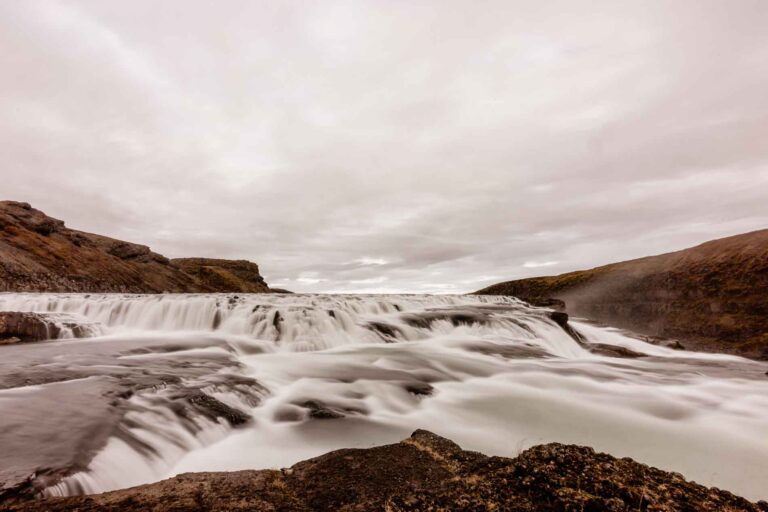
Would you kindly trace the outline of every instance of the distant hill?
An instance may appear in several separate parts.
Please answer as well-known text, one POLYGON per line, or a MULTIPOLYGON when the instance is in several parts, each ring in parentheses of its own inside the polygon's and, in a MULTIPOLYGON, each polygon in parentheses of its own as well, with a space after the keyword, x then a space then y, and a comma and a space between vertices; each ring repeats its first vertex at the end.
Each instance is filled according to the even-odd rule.
POLYGON ((248 261, 195 258, 172 260, 152 251, 149 247, 67 228, 62 221, 50 217, 26 203, 0 200, 0 291, 13 292, 117 292, 140 293, 175 292, 217 292, 264 293, 271 291, 260 274, 257 264, 248 261))
POLYGON ((505 282, 479 290, 478 294, 509 295, 533 302, 555 299, 564 300, 569 313, 650 335, 681 339, 687 348, 740 354, 752 357, 768 358, 768 229, 711 241, 689 249, 554 276, 532 278, 505 282))

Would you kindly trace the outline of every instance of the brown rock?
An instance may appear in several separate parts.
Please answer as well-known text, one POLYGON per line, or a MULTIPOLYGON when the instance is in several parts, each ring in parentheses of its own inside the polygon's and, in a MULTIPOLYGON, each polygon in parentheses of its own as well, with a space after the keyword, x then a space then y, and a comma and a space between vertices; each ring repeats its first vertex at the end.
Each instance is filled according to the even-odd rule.
POLYGON ((530 448, 515 458, 488 457, 479 453, 465 451, 451 441, 421 430, 400 443, 367 449, 344 449, 302 462, 282 471, 272 470, 185 474, 158 483, 98 495, 51 499, 5 504, 9 511, 194 511, 234 510, 295 511, 476 511, 543 512, 584 511, 588 512, 637 510, 663 512, 705 511, 768 512, 768 503, 755 504, 728 492, 688 482, 680 475, 655 469, 626 458, 620 459, 583 447, 553 443, 530 448))
POLYGON ((170 260, 171 265, 194 277, 205 286, 218 290, 234 291, 244 293, 267 293, 271 291, 260 274, 258 265, 246 260, 232 260, 201 258, 180 258, 170 260))
POLYGON ((0 312, 0 344, 8 344, 20 342, 33 342, 58 338, 63 328, 71 329, 74 336, 79 338, 88 336, 89 332, 86 326, 80 325, 76 322, 63 320, 62 315, 54 315, 43 313, 15 312, 0 312))
POLYGON ((270 291, 260 274, 256 264, 243 260, 233 261, 227 260, 191 259, 177 260, 175 265, 167 258, 151 251, 149 247, 67 228, 62 221, 50 217, 26 203, 0 200, 0 291, 19 292, 117 292, 140 293, 179 292, 230 292, 257 293, 270 291))

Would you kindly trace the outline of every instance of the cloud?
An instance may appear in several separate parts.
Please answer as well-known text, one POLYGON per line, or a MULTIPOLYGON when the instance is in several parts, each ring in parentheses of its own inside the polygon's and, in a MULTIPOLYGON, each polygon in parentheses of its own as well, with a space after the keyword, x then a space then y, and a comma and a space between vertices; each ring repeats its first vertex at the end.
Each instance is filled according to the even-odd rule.
POLYGON ((258 262, 267 279, 298 291, 373 291, 466 292, 489 284, 487 276, 527 277, 543 271, 532 264, 549 263, 547 274, 682 248, 712 238, 767 226, 768 146, 764 143, 768 114, 768 13, 762 0, 600 1, 596 2, 499 0, 477 5, 467 1, 430 2, 331 1, 318 3, 230 0, 224 3, 81 0, 77 2, 31 0, 0 3, 0 64, 5 74, 0 86, 0 194, 29 202, 73 227, 148 244, 165 255, 247 258, 258 262))
POLYGON ((389 262, 385 258, 381 258, 361 257, 353 262, 363 266, 380 265, 385 265, 389 262))
POLYGON ((370 278, 357 280, 351 280, 350 283, 356 285, 380 284, 387 281, 389 279, 385 276, 381 276, 377 277, 370 278))
POLYGON ((560 262, 556 261, 548 261, 540 262, 532 261, 528 261, 523 264, 523 267, 528 268, 537 268, 553 266, 558 264, 560 262))

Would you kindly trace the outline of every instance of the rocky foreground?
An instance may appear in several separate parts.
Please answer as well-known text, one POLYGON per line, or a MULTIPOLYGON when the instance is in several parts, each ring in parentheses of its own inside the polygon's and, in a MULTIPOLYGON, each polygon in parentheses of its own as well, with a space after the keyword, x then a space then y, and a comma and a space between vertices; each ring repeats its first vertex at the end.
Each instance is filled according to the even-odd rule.
POLYGON ((67 228, 63 221, 50 217, 26 203, 11 201, 0 201, 0 292, 104 292, 149 293, 171 292, 184 293, 226 292, 249 293, 265 293, 280 290, 271 290, 262 277, 256 264, 245 260, 230 260, 198 258, 169 259, 145 246, 67 228))
POLYGON ((419 430, 401 443, 367 449, 344 449, 296 464, 291 469, 185 474, 154 484, 97 495, 65 498, 52 498, 5 505, 7 511, 146 511, 228 510, 271 511, 437 511, 444 510, 528 512, 539 511, 608 512, 631 511, 677 511, 768 512, 768 502, 752 503, 728 492, 688 482, 679 474, 665 472, 627 459, 617 459, 584 447, 556 444, 540 445, 525 451, 515 458, 491 457, 463 450, 453 442, 426 431, 419 430))
POLYGON ((512 295, 536 304, 550 306, 558 300, 564 301, 569 313, 651 336, 679 339, 687 349, 731 353, 768 360, 768 229, 754 232, 712 241, 681 251, 608 265, 593 269, 552 276, 509 281, 491 286, 477 292, 479 294, 512 295))

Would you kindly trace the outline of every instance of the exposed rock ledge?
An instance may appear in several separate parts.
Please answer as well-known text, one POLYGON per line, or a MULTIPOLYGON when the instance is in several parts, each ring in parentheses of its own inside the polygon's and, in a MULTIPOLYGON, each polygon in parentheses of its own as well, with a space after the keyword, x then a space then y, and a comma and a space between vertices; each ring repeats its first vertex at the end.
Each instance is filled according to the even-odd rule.
POLYGON ((397 444, 367 449, 344 449, 302 462, 282 471, 273 470, 186 474, 154 484, 92 496, 47 499, 9 505, 8 511, 137 511, 238 510, 261 511, 434 511, 445 510, 529 512, 538 511, 656 511, 739 511, 768 512, 768 502, 752 503, 728 492, 688 482, 678 474, 661 471, 627 459, 618 459, 583 447, 553 443, 530 448, 514 459, 489 456, 462 450, 456 443, 419 429, 409 438, 397 444))
POLYGON ((89 337, 91 333, 91 326, 68 318, 68 315, 58 314, 19 312, 12 312, 0 311, 0 345, 22 342, 32 342, 58 338, 66 331, 67 335, 77 338, 89 337))

